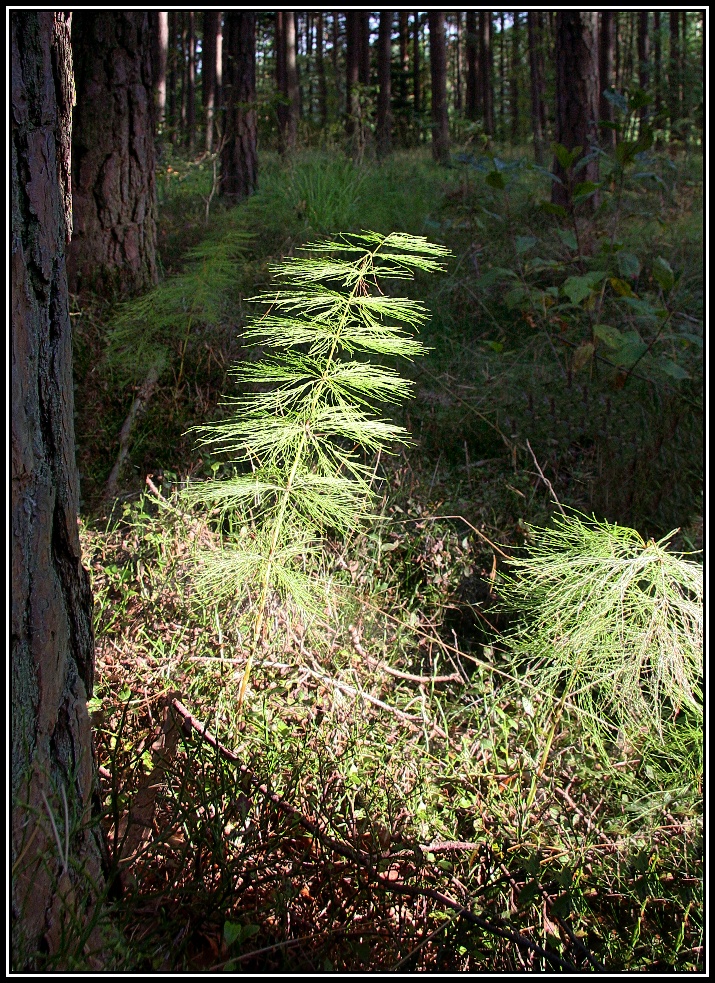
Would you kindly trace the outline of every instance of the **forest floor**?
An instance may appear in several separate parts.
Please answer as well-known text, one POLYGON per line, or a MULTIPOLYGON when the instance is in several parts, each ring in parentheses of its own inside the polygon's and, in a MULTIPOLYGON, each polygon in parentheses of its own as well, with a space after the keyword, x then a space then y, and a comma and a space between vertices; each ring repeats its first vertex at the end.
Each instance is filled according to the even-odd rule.
MULTIPOLYGON (((567 697, 563 681, 541 685, 537 665, 520 677, 508 652, 519 612, 507 609, 499 585, 540 529, 574 510, 584 522, 637 529, 643 547, 674 532, 663 547, 696 568, 702 562, 703 382, 702 157, 650 154, 608 174, 596 214, 564 214, 548 209, 549 179, 514 151, 495 158, 467 150, 445 171, 419 151, 397 153, 385 163, 356 165, 336 152, 304 152, 290 164, 264 154, 258 194, 231 211, 211 197, 211 161, 164 160, 160 174, 160 246, 164 277, 160 292, 124 305, 83 297, 75 309, 76 435, 82 492, 82 538, 95 596, 97 676, 93 701, 109 891, 98 911, 101 965, 115 971, 355 972, 360 971, 700 971, 703 965, 702 880, 702 721, 676 705, 661 734, 636 734, 592 723, 567 697), (222 477, 226 457, 198 445, 190 428, 226 413, 233 361, 257 357, 242 334, 273 263, 311 241, 368 229, 424 236, 452 250, 446 271, 405 285, 431 312, 420 338, 431 350, 406 368, 415 397, 390 414, 412 433, 412 444, 374 463, 381 490, 373 522, 359 537, 326 543, 322 563, 343 599, 310 624, 275 606, 270 643, 255 668, 243 713, 236 715, 236 695, 245 664, 246 596, 207 598, 194 587, 197 552, 217 547, 222 523, 181 499, 186 482, 222 477), (103 498, 129 408, 154 361, 160 376, 134 426, 115 496, 103 498)), ((78 967, 88 958, 84 938, 64 960, 78 967)))

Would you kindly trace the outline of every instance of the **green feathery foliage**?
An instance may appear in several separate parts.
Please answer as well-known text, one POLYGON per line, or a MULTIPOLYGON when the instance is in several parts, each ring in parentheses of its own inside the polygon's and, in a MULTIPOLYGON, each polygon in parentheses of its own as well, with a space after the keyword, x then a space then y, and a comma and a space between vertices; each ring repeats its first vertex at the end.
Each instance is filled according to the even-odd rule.
POLYGON ((203 444, 213 444, 231 455, 238 468, 234 478, 191 486, 188 498, 217 506, 222 513, 240 517, 241 533, 222 552, 206 557, 199 583, 216 595, 257 590, 248 660, 239 692, 239 708, 243 701, 253 659, 266 631, 266 611, 275 593, 305 612, 316 612, 324 599, 320 579, 306 571, 306 559, 319 553, 322 537, 330 528, 346 536, 365 519, 372 496, 370 467, 360 449, 375 452, 409 440, 405 429, 374 416, 376 404, 400 401, 409 395, 411 385, 390 368, 359 360, 360 353, 411 358, 424 352, 424 347, 407 332, 425 322, 428 313, 419 301, 384 295, 379 286, 383 279, 410 279, 416 271, 438 271, 449 251, 424 239, 396 233, 387 236, 366 232, 306 246, 305 256, 288 258, 271 270, 286 288, 254 299, 269 308, 245 335, 267 353, 262 362, 237 365, 232 374, 251 393, 231 400, 232 415, 224 421, 196 428, 203 444))
POLYGON ((674 533, 646 544, 636 531, 607 523, 585 522, 576 514, 555 518, 553 529, 529 527, 530 539, 526 557, 510 562, 514 573, 503 578, 501 591, 510 608, 522 614, 509 642, 517 667, 539 686, 549 707, 560 694, 559 708, 567 702, 579 708, 585 722, 595 724, 594 735, 600 739, 617 731, 622 740, 662 739, 665 722, 686 710, 697 729, 702 719, 703 631, 703 566, 670 552, 664 546, 674 533))
POLYGON ((120 305, 110 325, 108 344, 108 361, 120 375, 133 382, 143 379, 150 367, 156 365, 163 371, 172 353, 180 358, 179 382, 183 373, 184 356, 191 331, 199 326, 216 325, 224 319, 231 294, 235 289, 239 264, 245 260, 246 247, 251 238, 247 233, 230 227, 216 231, 187 253, 187 266, 183 272, 169 278, 147 293, 120 305))

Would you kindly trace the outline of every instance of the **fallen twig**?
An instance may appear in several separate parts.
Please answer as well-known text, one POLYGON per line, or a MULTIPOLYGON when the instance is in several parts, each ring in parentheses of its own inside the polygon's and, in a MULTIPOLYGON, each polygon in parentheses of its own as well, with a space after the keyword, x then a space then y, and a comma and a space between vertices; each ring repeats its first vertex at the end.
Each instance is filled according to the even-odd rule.
POLYGON ((108 501, 116 497, 118 482, 121 470, 129 450, 130 435, 136 420, 145 407, 151 396, 158 380, 161 366, 156 362, 150 368, 144 381, 140 386, 132 403, 119 435, 119 452, 104 489, 103 498, 108 501))

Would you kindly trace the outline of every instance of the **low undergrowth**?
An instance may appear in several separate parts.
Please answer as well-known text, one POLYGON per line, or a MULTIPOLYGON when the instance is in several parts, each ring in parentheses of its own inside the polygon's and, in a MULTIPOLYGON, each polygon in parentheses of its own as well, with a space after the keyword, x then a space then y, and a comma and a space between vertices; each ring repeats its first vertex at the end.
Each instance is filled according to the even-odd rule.
POLYGON ((446 175, 417 154, 364 168, 325 153, 300 156, 289 170, 268 154, 258 195, 230 213, 210 196, 212 171, 174 161, 162 188, 167 272, 182 277, 188 250, 223 227, 238 235, 261 229, 240 266, 241 288, 216 321, 166 338, 167 369, 137 430, 118 501, 100 504, 133 383, 106 361, 108 311, 88 300, 76 314, 78 436, 85 512, 82 536, 96 603, 97 681, 93 702, 109 892, 101 917, 104 967, 118 971, 523 971, 527 970, 698 971, 703 966, 701 727, 696 708, 666 703, 662 739, 645 747, 632 730, 596 732, 556 662, 545 684, 547 624, 518 638, 520 610, 505 608, 504 577, 541 529, 554 528, 557 505, 640 531, 642 548, 678 529, 664 547, 675 562, 702 548, 702 385, 698 175, 654 159, 651 169, 661 181, 634 179, 625 168, 617 206, 612 195, 593 219, 576 214, 577 248, 571 223, 536 206, 549 194, 545 176, 514 161, 459 160, 446 175), (268 264, 314 237, 366 229, 426 236, 451 248, 456 257, 439 283, 418 276, 413 292, 433 313, 420 338, 433 351, 411 370, 417 397, 391 415, 411 432, 418 446, 379 460, 374 473, 382 482, 374 526, 342 543, 329 539, 318 562, 347 601, 341 612, 329 604, 315 619, 291 617, 278 599, 269 603, 270 643, 257 654, 242 719, 235 713, 253 596, 205 598, 190 587, 196 552, 215 546, 223 532, 177 494, 188 481, 223 473, 225 458, 194 445, 187 429, 218 415, 231 360, 260 358, 243 337, 244 298, 268 289, 268 264), (142 804, 152 812, 138 839, 126 818, 142 804), (198 729, 171 709, 176 699, 194 715, 198 729))

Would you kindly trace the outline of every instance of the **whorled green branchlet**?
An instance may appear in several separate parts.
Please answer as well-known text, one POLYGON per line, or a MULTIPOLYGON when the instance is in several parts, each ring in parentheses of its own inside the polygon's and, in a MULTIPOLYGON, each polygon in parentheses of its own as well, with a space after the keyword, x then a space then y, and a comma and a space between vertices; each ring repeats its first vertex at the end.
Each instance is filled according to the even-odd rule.
POLYGON ((243 701, 253 660, 267 628, 266 611, 274 593, 304 612, 319 611, 324 597, 319 578, 306 571, 306 557, 319 551, 327 529, 347 536, 367 517, 373 493, 368 453, 386 450, 395 442, 408 442, 406 430, 377 416, 377 406, 409 397, 411 384, 391 368, 370 361, 370 356, 413 358, 426 350, 411 333, 427 320, 427 311, 419 301, 385 294, 383 281, 412 278, 416 271, 439 272, 449 251, 420 237, 397 233, 385 236, 366 231, 308 245, 303 256, 287 258, 272 269, 280 289, 251 299, 266 306, 265 314, 255 320, 245 336, 263 348, 263 361, 235 366, 233 376, 250 394, 229 400, 232 413, 226 420, 196 428, 202 442, 227 452, 238 469, 234 477, 191 486, 186 495, 247 520, 251 533, 227 543, 220 551, 205 556, 199 582, 216 596, 251 590, 254 601, 249 655, 239 691, 239 708, 243 701))

